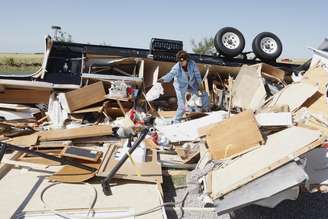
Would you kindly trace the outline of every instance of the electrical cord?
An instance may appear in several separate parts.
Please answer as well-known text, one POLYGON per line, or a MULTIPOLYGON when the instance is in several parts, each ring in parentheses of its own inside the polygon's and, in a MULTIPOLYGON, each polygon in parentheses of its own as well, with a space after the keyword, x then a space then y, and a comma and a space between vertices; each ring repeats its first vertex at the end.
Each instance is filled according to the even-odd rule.
MULTIPOLYGON (((104 218, 105 219, 121 219, 131 217, 137 217, 152 213, 157 211, 162 210, 163 207, 168 207, 169 209, 185 211, 200 211, 211 212, 215 211, 215 208, 208 208, 186 207, 175 207, 176 205, 183 204, 188 196, 189 192, 187 191, 184 195, 181 201, 175 202, 166 202, 160 205, 154 207, 150 209, 136 213, 126 215, 122 216, 116 216, 104 218)), ((93 211, 97 198, 97 192, 96 188, 88 183, 82 183, 92 188, 92 190, 94 193, 91 204, 88 210, 88 213, 86 217, 74 217, 61 212, 60 210, 53 208, 48 204, 46 202, 44 198, 47 190, 52 187, 62 183, 53 183, 43 189, 40 195, 41 202, 42 202, 46 209, 63 218, 68 219, 95 219, 95 217, 90 217, 89 215, 91 211, 93 211)))

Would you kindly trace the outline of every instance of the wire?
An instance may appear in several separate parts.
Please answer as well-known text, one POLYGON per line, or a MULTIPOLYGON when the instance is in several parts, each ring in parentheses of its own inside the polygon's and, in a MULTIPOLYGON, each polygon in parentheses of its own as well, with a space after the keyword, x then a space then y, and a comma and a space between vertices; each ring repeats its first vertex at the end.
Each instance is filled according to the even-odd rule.
MULTIPOLYGON (((46 208, 55 214, 64 218, 70 219, 74 219, 76 218, 64 213, 60 212, 56 209, 51 207, 45 202, 44 197, 45 192, 50 188, 62 183, 54 183, 49 185, 43 189, 40 195, 41 202, 42 202, 45 208, 46 208)), ((91 202, 90 207, 89 207, 87 215, 89 215, 93 208, 97 200, 97 192, 96 188, 88 183, 84 183, 81 185, 86 185, 90 187, 94 193, 94 195, 91 202)), ((76 219, 81 219, 79 218, 81 217, 77 218, 76 219)))
MULTIPOLYGON (((152 213, 160 210, 164 207, 175 210, 187 211, 208 212, 214 212, 216 208, 211 208, 183 207, 173 207, 179 204, 184 203, 189 193, 188 190, 184 195, 181 201, 175 202, 167 202, 147 210, 136 213, 126 215, 122 216, 116 216, 104 218, 102 219, 121 219, 131 217, 137 217, 152 213)), ((93 196, 92 202, 88 210, 88 213, 86 217, 73 217, 64 213, 63 213, 58 210, 51 207, 45 202, 44 197, 46 191, 50 188, 56 185, 61 184, 59 183, 53 183, 42 190, 41 195, 40 193, 40 198, 45 207, 46 208, 55 214, 66 219, 95 219, 95 217, 89 217, 89 213, 92 211, 97 199, 97 192, 95 187, 87 183, 83 183, 86 185, 90 186, 93 190, 95 193, 94 198, 93 196)))

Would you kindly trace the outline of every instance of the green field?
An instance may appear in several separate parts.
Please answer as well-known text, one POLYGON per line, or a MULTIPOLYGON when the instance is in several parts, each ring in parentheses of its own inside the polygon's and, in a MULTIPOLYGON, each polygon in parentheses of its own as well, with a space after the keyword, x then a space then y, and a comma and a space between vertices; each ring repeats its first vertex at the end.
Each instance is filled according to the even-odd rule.
POLYGON ((0 53, 0 72, 1 74, 6 73, 33 73, 37 71, 41 66, 43 54, 23 53, 0 53))

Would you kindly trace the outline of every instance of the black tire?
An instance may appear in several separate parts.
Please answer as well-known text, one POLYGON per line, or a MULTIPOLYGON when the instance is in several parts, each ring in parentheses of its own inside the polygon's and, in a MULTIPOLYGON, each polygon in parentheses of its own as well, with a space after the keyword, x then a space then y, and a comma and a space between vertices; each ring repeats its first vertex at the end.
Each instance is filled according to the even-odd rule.
POLYGON ((275 34, 268 32, 262 32, 255 37, 252 43, 252 49, 255 55, 260 59, 264 61, 275 61, 281 54, 283 49, 282 44, 280 40, 275 34))
POLYGON ((217 51, 224 56, 229 57, 234 57, 240 54, 243 50, 245 46, 245 41, 244 37, 240 31, 232 27, 225 27, 221 29, 220 29, 215 36, 214 41, 214 45, 217 51), (234 38, 238 36, 238 39, 234 38), (229 37, 229 33, 231 34, 229 37))

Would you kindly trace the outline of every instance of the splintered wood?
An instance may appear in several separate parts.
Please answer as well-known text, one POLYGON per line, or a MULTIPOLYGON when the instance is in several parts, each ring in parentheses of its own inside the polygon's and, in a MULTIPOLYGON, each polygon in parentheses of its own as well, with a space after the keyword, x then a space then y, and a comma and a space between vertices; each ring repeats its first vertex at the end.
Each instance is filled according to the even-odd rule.
POLYGON ((213 159, 218 160, 223 159, 232 158, 248 151, 259 145, 259 143, 264 141, 260 132, 257 126, 256 121, 251 111, 245 111, 229 118, 211 127, 207 132, 207 136, 206 138, 209 149, 213 159))

